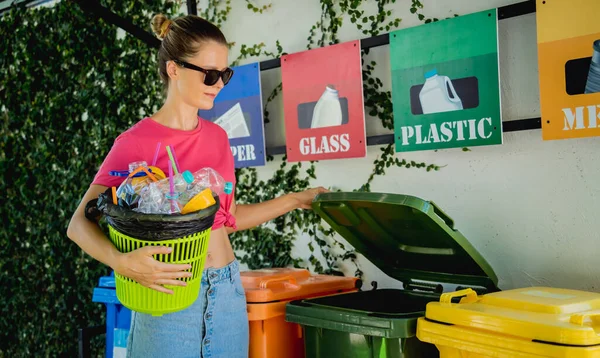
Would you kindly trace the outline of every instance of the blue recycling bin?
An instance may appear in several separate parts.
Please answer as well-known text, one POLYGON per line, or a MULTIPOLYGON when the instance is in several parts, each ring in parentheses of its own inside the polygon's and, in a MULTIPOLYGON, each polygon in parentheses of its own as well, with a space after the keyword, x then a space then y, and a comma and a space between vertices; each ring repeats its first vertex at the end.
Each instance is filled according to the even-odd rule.
POLYGON ((126 349, 127 337, 129 333, 131 321, 131 310, 123 306, 118 299, 116 294, 114 272, 109 276, 104 276, 100 278, 98 287, 94 288, 92 301, 97 302, 104 303, 107 309, 106 314, 106 351, 105 356, 108 358, 114 358, 125 357, 126 349))

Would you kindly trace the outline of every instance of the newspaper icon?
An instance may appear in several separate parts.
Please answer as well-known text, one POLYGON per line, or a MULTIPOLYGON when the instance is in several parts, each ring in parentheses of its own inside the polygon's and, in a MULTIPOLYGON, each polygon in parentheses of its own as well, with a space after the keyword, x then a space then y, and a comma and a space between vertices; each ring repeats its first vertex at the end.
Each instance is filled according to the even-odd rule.
POLYGON ((230 139, 248 137, 250 136, 250 132, 247 124, 246 119, 242 111, 240 103, 238 103, 233 106, 226 112, 222 115, 214 122, 223 128, 227 132, 229 140, 230 139))

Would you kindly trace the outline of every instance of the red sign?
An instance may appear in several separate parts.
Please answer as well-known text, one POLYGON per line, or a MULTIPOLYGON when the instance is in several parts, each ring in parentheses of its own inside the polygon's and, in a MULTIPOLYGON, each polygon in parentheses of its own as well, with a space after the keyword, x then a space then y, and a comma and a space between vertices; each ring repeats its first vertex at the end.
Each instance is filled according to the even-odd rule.
POLYGON ((366 143, 360 42, 359 40, 282 56, 281 61, 287 156, 289 162, 366 157, 366 143))

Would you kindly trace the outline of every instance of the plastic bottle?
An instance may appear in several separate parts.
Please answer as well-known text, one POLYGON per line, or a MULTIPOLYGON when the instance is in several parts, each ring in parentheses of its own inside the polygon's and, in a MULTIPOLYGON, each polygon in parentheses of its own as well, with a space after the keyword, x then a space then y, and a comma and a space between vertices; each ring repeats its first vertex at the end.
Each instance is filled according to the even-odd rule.
POLYGON ((323 93, 314 108, 311 124, 311 128, 320 128, 324 127, 337 126, 341 125, 343 119, 341 105, 339 101, 339 96, 338 92, 333 85, 327 85, 323 93))
POLYGON ((433 70, 428 72, 424 75, 426 80, 419 94, 419 98, 424 115, 425 114, 462 110, 463 108, 462 102, 456 93, 451 81, 448 76, 439 76, 436 69, 433 70), (451 93, 447 92, 449 87, 451 93))
POLYGON ((185 195, 187 190, 187 184, 181 174, 173 175, 173 193, 171 193, 171 188, 170 181, 168 177, 155 182, 151 182, 144 186, 140 192, 140 197, 136 211, 149 214, 174 214, 179 213, 187 201, 183 203, 186 199, 185 195))
POLYGON ((226 182, 222 176, 212 168, 203 168, 193 173, 186 171, 182 174, 184 179, 188 186, 188 189, 193 197, 194 196, 206 188, 210 188, 214 195, 220 195, 224 193, 228 195, 231 194, 233 188, 232 183, 226 182))
POLYGON ((147 186, 149 184, 150 180, 147 175, 138 175, 132 176, 131 173, 134 173, 139 167, 143 167, 147 169, 147 163, 143 160, 138 162, 133 162, 128 165, 129 171, 128 169, 129 174, 120 185, 116 191, 117 200, 119 205, 128 208, 132 208, 136 206, 140 198, 140 193, 143 187, 147 186))
POLYGON ((166 200, 166 197, 158 182, 149 185, 143 189, 140 195, 140 199, 137 208, 133 210, 135 211, 148 214, 165 214, 170 210, 169 205, 165 204, 166 200))
POLYGON ((591 64, 586 84, 585 94, 596 93, 600 93, 600 39, 594 42, 593 47, 594 52, 593 52, 591 64))

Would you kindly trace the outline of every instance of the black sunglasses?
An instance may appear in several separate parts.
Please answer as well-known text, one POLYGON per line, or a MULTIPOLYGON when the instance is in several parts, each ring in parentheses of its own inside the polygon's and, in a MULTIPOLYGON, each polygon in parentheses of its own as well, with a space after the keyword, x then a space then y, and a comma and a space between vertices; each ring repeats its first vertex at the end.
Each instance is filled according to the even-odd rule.
POLYGON ((228 83, 233 75, 234 71, 230 68, 226 68, 226 69, 222 71, 216 70, 207 70, 192 64, 183 61, 177 60, 173 60, 176 64, 182 67, 201 72, 205 74, 204 84, 208 86, 212 86, 216 84, 221 77, 225 86, 228 83))

